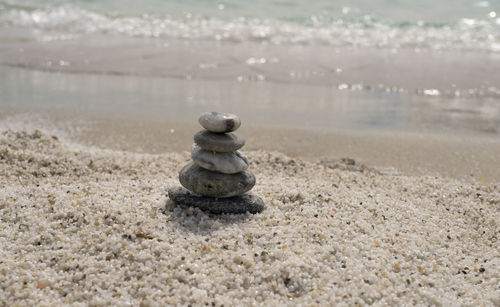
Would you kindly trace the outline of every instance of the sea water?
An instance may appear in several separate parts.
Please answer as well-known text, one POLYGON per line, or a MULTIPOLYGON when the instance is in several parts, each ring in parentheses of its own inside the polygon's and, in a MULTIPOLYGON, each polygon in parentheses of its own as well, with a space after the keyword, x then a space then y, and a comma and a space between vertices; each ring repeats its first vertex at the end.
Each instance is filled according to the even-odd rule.
POLYGON ((327 0, 238 0, 224 1, 202 0, 104 0, 100 1, 82 0, 9 0, 0 2, 0 25, 25 27, 43 30, 62 30, 72 32, 82 32, 121 33, 125 35, 191 39, 242 41, 264 41, 275 43, 369 46, 388 48, 420 48, 470 50, 488 52, 500 52, 500 0, 356 0, 352 1, 342 0, 335 1, 327 0))
POLYGON ((483 1, 451 0, 341 0, 337 1, 317 0, 241 0, 221 1, 199 0, 46 0, 0 0, 0 107, 31 109, 38 108, 108 108, 115 111, 129 109, 131 114, 145 113, 149 117, 180 114, 190 118, 207 109, 221 109, 253 115, 253 119, 269 118, 261 124, 271 123, 280 117, 280 124, 301 127, 316 125, 339 128, 352 127, 420 130, 425 129, 487 133, 498 138, 500 128, 500 0, 483 1))

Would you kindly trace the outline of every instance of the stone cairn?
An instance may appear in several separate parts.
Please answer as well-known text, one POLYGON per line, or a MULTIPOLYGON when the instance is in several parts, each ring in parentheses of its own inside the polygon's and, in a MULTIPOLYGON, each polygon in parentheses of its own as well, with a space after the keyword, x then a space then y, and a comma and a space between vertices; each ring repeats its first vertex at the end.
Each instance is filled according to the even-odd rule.
POLYGON ((179 180, 183 187, 174 187, 169 189, 168 194, 173 202, 180 205, 194 206, 206 211, 217 214, 226 213, 258 213, 264 209, 264 203, 260 197, 246 193, 255 186, 255 177, 248 169, 248 159, 237 150, 244 146, 246 140, 232 132, 239 128, 241 124, 240 118, 232 114, 212 112, 206 112, 200 116, 199 123, 206 129, 195 134, 191 155, 193 161, 182 168, 179 174, 179 180))

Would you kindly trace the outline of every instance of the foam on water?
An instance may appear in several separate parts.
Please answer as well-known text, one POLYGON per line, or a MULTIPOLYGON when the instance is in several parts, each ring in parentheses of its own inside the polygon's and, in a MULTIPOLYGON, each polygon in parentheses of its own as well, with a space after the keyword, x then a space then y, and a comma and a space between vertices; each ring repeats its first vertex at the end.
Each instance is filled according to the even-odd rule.
POLYGON ((252 5, 248 1, 238 0, 225 2, 193 0, 185 2, 175 1, 167 3, 156 0, 141 1, 140 7, 133 1, 63 1, 53 0, 43 5, 33 1, 0 1, 0 27, 12 26, 45 30, 55 30, 76 33, 110 33, 134 36, 199 40, 221 40, 238 42, 251 41, 260 41, 278 44, 323 44, 335 46, 350 46, 392 48, 412 48, 471 51, 500 52, 500 2, 441 1, 437 4, 427 1, 421 6, 408 1, 379 1, 375 3, 360 1, 332 4, 322 0, 308 1, 272 2, 257 1, 252 5))

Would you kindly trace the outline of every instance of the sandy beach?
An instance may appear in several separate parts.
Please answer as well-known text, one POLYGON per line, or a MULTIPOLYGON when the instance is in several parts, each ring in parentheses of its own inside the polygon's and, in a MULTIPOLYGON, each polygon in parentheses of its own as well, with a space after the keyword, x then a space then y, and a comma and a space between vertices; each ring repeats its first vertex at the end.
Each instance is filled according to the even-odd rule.
MULTIPOLYGON (((500 306, 500 223, 500 2, 494 1, 424 0, 420 1, 308 0, 267 1, 61 0, 0 0, 0 306, 440 306, 500 306), (225 153, 215 157, 197 150, 200 166, 232 174, 222 187, 203 186, 220 197, 250 189, 255 173, 256 184, 250 192, 266 204, 263 213, 214 215, 195 208, 176 205, 167 197, 168 190, 179 186, 179 172, 190 160, 193 137, 201 128, 197 121, 201 113, 213 111, 236 114, 243 123, 236 133, 246 140, 242 151, 250 161, 235 152, 243 142, 203 149, 225 153)), ((181 177, 194 191, 203 170, 189 168, 181 177)), ((210 185, 221 174, 207 173, 210 185)), ((225 131, 239 126, 234 118, 225 131)))
POLYGON ((499 215, 500 143, 498 136, 498 106, 496 98, 432 99, 397 93, 343 91, 319 86, 215 80, 183 80, 166 78, 41 72, 36 70, 0 67, 0 131, 0 305, 218 305, 405 305, 498 305, 499 251, 497 240, 499 215), (200 129, 196 117, 205 110, 227 110, 242 116, 243 125, 239 132, 248 142, 244 148, 258 181, 252 192, 263 198, 267 207, 262 214, 213 216, 197 209, 174 206, 166 196, 168 188, 179 185, 178 172, 189 160, 193 134, 200 129))
POLYGON ((0 135, 1 215, 0 305, 134 305, 149 306, 169 304, 194 305, 282 305, 367 304, 468 305, 498 305, 499 255, 498 242, 500 191, 497 183, 484 184, 433 176, 414 176, 383 174, 376 169, 348 159, 313 163, 268 151, 246 151, 258 182, 253 192, 265 199, 267 208, 262 214, 213 216, 192 208, 177 207, 168 201, 165 193, 169 187, 178 185, 177 172, 190 158, 188 153, 149 154, 96 148, 66 142, 43 132, 3 130, 0 135))

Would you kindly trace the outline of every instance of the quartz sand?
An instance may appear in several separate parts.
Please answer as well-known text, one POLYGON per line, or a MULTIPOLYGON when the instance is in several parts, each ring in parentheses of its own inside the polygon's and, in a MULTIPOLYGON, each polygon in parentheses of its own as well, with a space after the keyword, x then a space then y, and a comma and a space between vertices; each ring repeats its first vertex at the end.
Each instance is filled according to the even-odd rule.
POLYGON ((53 305, 185 305, 301 305, 306 306, 336 304, 496 305, 500 305, 500 257, 498 239, 500 215, 500 187, 498 183, 477 183, 432 176, 406 176, 383 173, 349 159, 309 162, 290 158, 278 152, 249 151, 250 170, 256 174, 257 184, 251 192, 262 197, 268 207, 262 214, 212 216, 196 209, 173 206, 165 194, 169 187, 178 186, 178 172, 190 159, 189 153, 144 154, 75 145, 39 131, 33 132, 2 130, 0 138, 0 306, 53 305))

